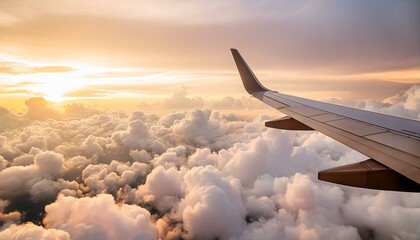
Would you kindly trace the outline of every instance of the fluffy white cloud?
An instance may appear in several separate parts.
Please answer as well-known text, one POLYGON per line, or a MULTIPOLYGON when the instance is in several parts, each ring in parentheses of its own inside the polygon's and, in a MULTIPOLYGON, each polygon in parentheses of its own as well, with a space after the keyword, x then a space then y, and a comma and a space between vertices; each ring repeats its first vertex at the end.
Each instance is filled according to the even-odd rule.
POLYGON ((385 99, 384 103, 385 102, 392 104, 394 106, 401 106, 409 110, 413 110, 418 112, 420 109, 420 86, 418 83, 417 85, 413 85, 411 88, 404 92, 400 94, 398 94, 389 98, 385 99))
POLYGON ((341 104, 359 108, 363 108, 369 110, 398 116, 416 119, 420 119, 420 85, 416 84, 411 87, 406 91, 388 98, 383 101, 377 101, 370 99, 363 101, 348 101, 340 99, 327 99, 329 102, 341 104))
POLYGON ((103 148, 97 143, 97 140, 95 136, 89 135, 85 140, 83 143, 83 147, 85 152, 90 156, 94 155, 95 154, 99 154, 103 152, 103 148))
POLYGON ((148 175, 145 184, 138 187, 138 189, 136 192, 136 198, 138 202, 147 204, 151 204, 156 207, 160 212, 164 212, 170 210, 175 207, 179 200, 184 194, 181 188, 181 184, 183 181, 183 175, 185 174, 186 168, 181 171, 177 171, 176 168, 172 167, 167 170, 162 166, 158 166, 148 175))
POLYGON ((186 117, 172 126, 173 131, 175 135, 179 137, 184 142, 188 144, 202 146, 210 145, 216 139, 225 134, 225 130, 221 126, 220 122, 217 119, 211 118, 212 111, 208 110, 202 111, 204 110, 194 109, 196 110, 187 113, 186 117))
MULTIPOLYGON (((21 118, 17 116, 17 115, 10 111, 8 109, 1 106, 0 107, 0 120, 1 124, 0 127, 0 131, 8 130, 18 128, 24 126, 25 126, 31 122, 27 119, 21 118)), ((1 143, 1 139, 0 141, 1 143)))
POLYGON ((224 239, 231 237, 238 236, 241 232, 245 225, 245 209, 242 203, 240 193, 240 183, 236 180, 230 180, 222 177, 222 173, 211 165, 204 167, 197 167, 192 169, 186 173, 184 185, 186 193, 185 198, 180 202, 177 210, 184 223, 184 228, 186 229, 188 238, 211 239, 220 238, 224 239))
POLYGON ((82 173, 82 177, 84 185, 87 189, 84 189, 94 195, 98 193, 108 192, 109 193, 116 193, 120 187, 125 187, 123 186, 134 184, 139 182, 140 178, 145 176, 148 172, 148 166, 143 163, 135 162, 131 164, 127 163, 121 163, 114 160, 109 164, 103 164, 89 165, 84 169, 82 173))
POLYGON ((71 182, 61 179, 64 173, 64 159, 62 155, 57 153, 48 151, 49 152, 42 152, 35 155, 33 164, 26 166, 12 166, 0 172, 0 199, 13 199, 24 194, 30 194, 32 200, 36 201, 54 198, 61 189, 70 189, 76 191, 78 190, 78 184, 75 182, 71 182))
POLYGON ((28 223, 20 225, 12 224, 6 229, 0 232, 0 239, 10 239, 21 240, 34 239, 51 240, 70 240, 70 235, 66 232, 61 230, 51 229, 46 229, 41 226, 34 225, 33 223, 28 223))
MULTIPOLYGON (((379 192, 378 194, 372 195, 361 195, 351 194, 349 201, 342 207, 345 216, 351 224, 362 229, 380 229, 380 231, 375 231, 374 236, 380 239, 390 236, 401 239, 416 239, 420 235, 420 231, 418 221, 420 214, 420 202, 415 194, 402 193, 398 194, 390 192, 379 192)), ((363 233, 367 235, 369 233, 365 232, 363 233)))
POLYGON ((150 136, 149 129, 147 125, 143 120, 138 118, 137 114, 135 114, 130 117, 127 130, 117 132, 113 134, 112 138, 118 146, 125 147, 129 149, 135 149, 139 150, 144 149, 159 154, 166 150, 166 146, 162 143, 150 136))
POLYGON ((61 229, 69 233, 72 239, 156 239, 156 230, 150 219, 150 213, 145 209, 138 206, 125 204, 117 205, 111 195, 106 194, 102 194, 94 197, 77 198, 71 197, 59 196, 55 202, 46 207, 46 216, 44 219, 44 223, 47 228, 61 229))
POLYGON ((131 158, 135 161, 146 163, 150 161, 152 159, 149 153, 143 149, 144 150, 138 151, 140 150, 130 150, 129 154, 131 158))
POLYGON ((162 118, 162 121, 159 121, 160 125, 155 126, 151 128, 151 131, 165 141, 169 145, 187 145, 195 148, 200 147, 206 147, 216 151, 229 148, 236 142, 249 140, 261 134, 263 127, 260 121, 248 122, 232 114, 224 114, 220 112, 206 109, 195 109, 183 114, 171 114, 162 118))
POLYGON ((42 174, 53 178, 57 178, 62 176, 64 171, 64 167, 63 166, 64 162, 64 158, 63 155, 55 153, 56 152, 44 152, 36 155, 34 159, 35 163, 38 167, 42 174))

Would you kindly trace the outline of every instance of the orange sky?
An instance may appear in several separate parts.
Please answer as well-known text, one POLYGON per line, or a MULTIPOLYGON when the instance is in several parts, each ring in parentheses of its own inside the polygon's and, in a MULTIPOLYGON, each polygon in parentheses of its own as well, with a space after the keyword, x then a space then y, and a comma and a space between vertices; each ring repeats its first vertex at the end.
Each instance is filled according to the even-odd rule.
POLYGON ((0 0, 0 239, 41 238, 48 235, 51 239, 88 239, 93 237, 105 239, 234 239, 316 239, 415 238, 420 231, 420 195, 348 187, 319 181, 316 174, 321 170, 365 160, 369 158, 317 131, 283 131, 264 127, 264 122, 285 116, 249 95, 242 84, 229 48, 237 48, 261 82, 268 88, 284 93, 412 119, 420 120, 420 0, 339 1, 323 0, 73 0, 0 0))
POLYGON ((416 25, 420 15, 419 10, 409 3, 387 2, 382 6, 365 5, 361 2, 349 3, 300 2, 242 1, 217 2, 193 1, 125 1, 123 5, 113 1, 85 1, 81 4, 70 0, 48 1, 1 1, 0 6, 0 105, 18 109, 24 107, 24 100, 33 97, 43 97, 52 102, 63 103, 78 101, 89 104, 105 105, 112 108, 137 108, 169 99, 175 92, 186 91, 190 98, 201 97, 210 101, 229 96, 236 98, 246 97, 230 53, 229 47, 238 48, 262 82, 272 89, 311 98, 339 97, 352 99, 381 98, 391 96, 420 82, 420 31, 416 25))

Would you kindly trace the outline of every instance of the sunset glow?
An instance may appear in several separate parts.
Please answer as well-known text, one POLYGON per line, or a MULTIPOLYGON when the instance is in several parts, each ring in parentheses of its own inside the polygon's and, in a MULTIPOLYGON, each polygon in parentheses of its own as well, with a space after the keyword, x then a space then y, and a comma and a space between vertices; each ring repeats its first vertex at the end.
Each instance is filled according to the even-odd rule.
MULTIPOLYGON (((370 158, 317 131, 292 131, 269 128, 264 123, 283 117, 281 112, 260 102, 245 90, 230 50, 237 48, 262 84, 268 88, 282 93, 410 119, 410 123, 420 119, 420 1, 396 0, 309 1, 305 0, 231 0, 227 1, 185 0, 82 0, 0 0, 0 239, 114 240, 119 239, 164 240, 187 239, 220 240, 287 239, 420 239, 420 194, 414 193, 370 190, 319 181, 317 173, 322 170, 363 161, 370 158)), ((372 132, 378 133, 381 147, 398 135, 368 123, 372 132)), ((414 141, 412 128, 400 128, 404 137, 400 144, 414 141)), ((350 140, 375 141, 371 135, 350 140)), ((344 120, 339 116, 328 112, 330 119, 344 120)), ((407 166, 416 160, 411 154, 407 166)), ((304 116, 291 104, 296 115, 304 116)), ((347 125, 363 125, 355 120, 347 125)))
MULTIPOLYGON (((138 5, 137 1, 129 1, 123 5, 87 1, 81 6, 70 1, 63 0, 63 5, 53 1, 41 1, 37 9, 30 8, 30 3, 20 5, 5 0, 1 4, 0 30, 3 34, 0 52, 0 78, 2 82, 1 99, 27 98, 33 96, 42 96, 51 101, 63 103, 80 99, 125 101, 129 99, 141 102, 164 100, 185 87, 191 96, 205 96, 209 98, 230 96, 241 97, 245 96, 229 53, 229 48, 235 47, 241 50, 259 77, 269 86, 293 94, 300 94, 317 99, 326 97, 369 98, 380 99, 399 92, 419 82, 419 31, 411 20, 417 14, 409 4, 400 7, 408 14, 395 16, 396 29, 384 22, 392 20, 377 18, 371 24, 377 28, 358 25, 358 18, 346 15, 339 19, 326 8, 301 1, 294 3, 262 3, 258 5, 258 11, 247 5, 238 7, 237 3, 206 4, 206 10, 198 3, 176 4, 168 1, 138 5), (387 86, 385 91, 377 91, 369 96, 363 87, 363 81, 369 81, 372 87, 382 89, 387 86), (304 82, 323 87, 309 89, 304 82), (395 39, 391 41, 383 32, 389 32, 395 39), (316 14, 322 14, 328 20, 325 24, 322 18, 316 14), (180 9, 177 13, 163 9, 180 9), (323 34, 313 32, 314 26, 323 34), (306 17, 312 21, 305 22, 306 17)), ((329 6, 339 11, 363 15, 355 5, 337 4, 329 6)), ((386 12, 386 8, 377 10, 386 12)))

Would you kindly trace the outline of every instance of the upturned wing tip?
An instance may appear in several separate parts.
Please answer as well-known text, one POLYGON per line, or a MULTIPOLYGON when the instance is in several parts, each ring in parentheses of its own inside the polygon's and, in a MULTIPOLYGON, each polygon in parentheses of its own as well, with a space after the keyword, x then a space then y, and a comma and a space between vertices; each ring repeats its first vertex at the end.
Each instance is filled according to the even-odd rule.
POLYGON ((265 88, 259 81, 254 74, 241 55, 237 49, 231 47, 231 51, 237 67, 242 80, 244 86, 247 92, 251 94, 258 92, 265 91, 269 91, 269 89, 265 88))

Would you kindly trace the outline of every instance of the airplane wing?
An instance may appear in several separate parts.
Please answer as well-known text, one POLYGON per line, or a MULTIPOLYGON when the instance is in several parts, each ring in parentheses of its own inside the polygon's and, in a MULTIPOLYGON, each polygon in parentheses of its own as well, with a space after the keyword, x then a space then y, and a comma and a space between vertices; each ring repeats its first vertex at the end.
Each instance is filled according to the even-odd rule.
POLYGON ((268 105, 289 116, 288 117, 266 122, 267 127, 289 130, 316 130, 352 148, 371 158, 361 162, 324 170, 318 173, 318 179, 330 182, 357 187, 384 190, 414 192, 420 192, 420 121, 367 111, 308 99, 288 95, 267 89, 261 84, 240 54, 237 49, 230 49, 237 67, 244 86, 247 92, 268 105))

